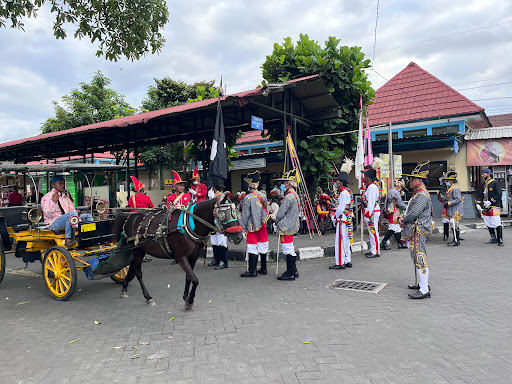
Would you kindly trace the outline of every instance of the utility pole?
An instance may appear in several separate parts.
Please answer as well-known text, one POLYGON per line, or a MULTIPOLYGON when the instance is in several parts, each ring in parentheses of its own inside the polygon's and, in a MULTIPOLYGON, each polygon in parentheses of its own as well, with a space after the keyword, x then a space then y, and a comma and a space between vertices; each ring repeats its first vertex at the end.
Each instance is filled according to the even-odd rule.
POLYGON ((394 162, 393 147, 392 128, 392 124, 390 121, 389 125, 388 136, 388 143, 389 165, 389 181, 388 190, 392 188, 393 188, 394 184, 395 175, 394 174, 394 162))

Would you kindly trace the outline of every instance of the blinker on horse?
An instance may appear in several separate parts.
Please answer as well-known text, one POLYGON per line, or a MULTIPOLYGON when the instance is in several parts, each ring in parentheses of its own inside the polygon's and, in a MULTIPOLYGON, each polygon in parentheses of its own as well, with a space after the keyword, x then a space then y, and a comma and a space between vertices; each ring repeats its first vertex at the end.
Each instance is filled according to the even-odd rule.
POLYGON ((133 258, 121 292, 122 299, 128 297, 127 291, 128 283, 136 276, 139 282, 148 305, 156 305, 155 301, 150 295, 143 282, 141 266, 144 255, 148 254, 155 258, 170 259, 172 253, 176 262, 183 269, 186 274, 185 288, 183 297, 186 309, 191 309, 193 305, 195 294, 199 281, 194 271, 195 264, 202 250, 205 249, 208 238, 214 228, 225 233, 230 241, 239 244, 243 238, 242 229, 239 225, 235 206, 226 195, 222 194, 218 199, 212 199, 198 203, 183 210, 179 209, 169 210, 149 210, 130 213, 122 213, 116 219, 114 226, 114 233, 118 242, 124 238, 128 246, 132 248, 133 258))

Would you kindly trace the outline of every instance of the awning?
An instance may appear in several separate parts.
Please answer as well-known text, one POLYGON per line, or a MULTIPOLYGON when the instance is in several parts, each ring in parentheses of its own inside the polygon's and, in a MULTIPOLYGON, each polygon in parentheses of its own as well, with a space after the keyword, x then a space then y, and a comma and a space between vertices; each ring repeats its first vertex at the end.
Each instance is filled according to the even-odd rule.
POLYGON ((481 140, 503 138, 512 138, 512 126, 505 126, 503 127, 498 127, 477 129, 468 131, 465 135, 464 140, 481 140))

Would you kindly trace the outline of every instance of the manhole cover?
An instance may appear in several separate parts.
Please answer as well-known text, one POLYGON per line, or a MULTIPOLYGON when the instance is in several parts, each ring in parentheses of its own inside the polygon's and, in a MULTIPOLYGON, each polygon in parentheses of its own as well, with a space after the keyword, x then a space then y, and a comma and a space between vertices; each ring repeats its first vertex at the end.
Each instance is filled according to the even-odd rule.
POLYGON ((384 288, 388 284, 384 283, 368 282, 361 281, 347 280, 340 279, 333 282, 332 287, 336 289, 339 289, 355 291, 360 291, 373 293, 377 293, 384 288))

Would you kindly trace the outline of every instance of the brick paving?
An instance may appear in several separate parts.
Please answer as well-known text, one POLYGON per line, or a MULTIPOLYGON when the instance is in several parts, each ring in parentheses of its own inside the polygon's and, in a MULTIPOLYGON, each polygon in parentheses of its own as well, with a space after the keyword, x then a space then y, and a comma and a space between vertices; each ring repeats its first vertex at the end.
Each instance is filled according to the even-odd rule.
MULTIPOLYGON (((125 383, 129 384, 194 383, 510 383, 512 376, 512 340, 510 324, 512 309, 508 279, 511 273, 512 228, 504 229, 505 246, 485 245, 488 235, 486 230, 466 230, 463 246, 449 249, 437 234, 428 244, 428 260, 431 276, 432 298, 416 301, 407 298, 407 284, 413 282, 413 267, 408 251, 383 251, 380 259, 367 259, 357 253, 353 257, 354 268, 334 271, 327 268, 334 258, 311 259, 298 263, 301 276, 294 282, 280 282, 275 279, 275 263, 269 267, 269 275, 245 279, 238 277, 245 269, 245 263, 232 261, 229 269, 218 271, 199 262, 196 269, 200 282, 193 311, 185 311, 182 298, 185 276, 179 267, 158 259, 143 265, 146 286, 158 304, 154 307, 147 307, 137 282, 129 286, 130 298, 119 298, 121 287, 110 280, 88 281, 80 271, 78 290, 68 302, 58 302, 48 296, 39 277, 7 274, 0 286, 0 384, 53 383, 125 383), (338 278, 388 283, 378 294, 331 289, 330 284, 338 278)), ((23 266, 12 255, 7 255, 7 268, 23 266)), ((40 264, 29 265, 29 271, 40 273, 40 264)))

